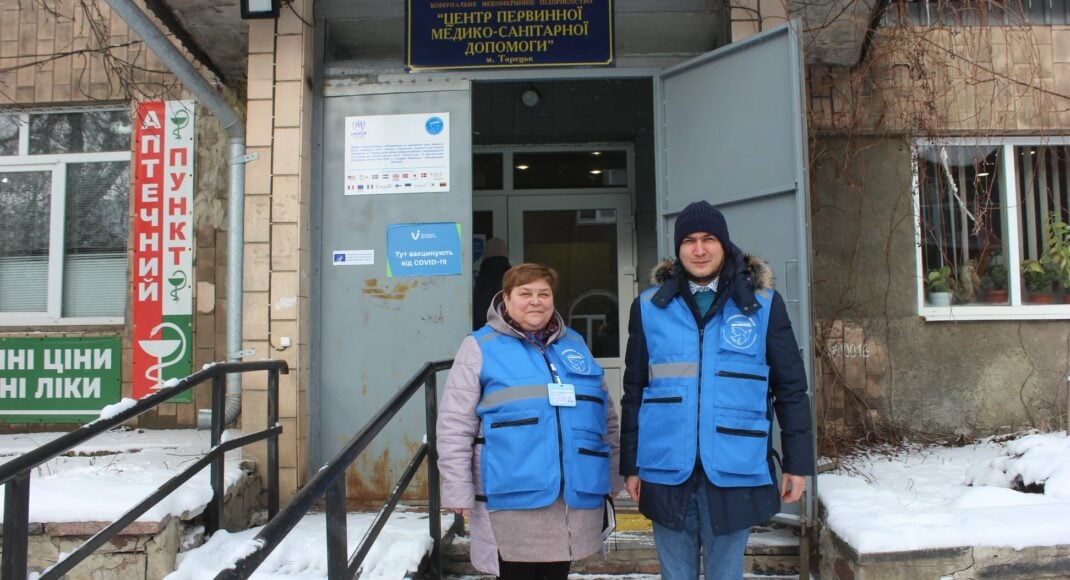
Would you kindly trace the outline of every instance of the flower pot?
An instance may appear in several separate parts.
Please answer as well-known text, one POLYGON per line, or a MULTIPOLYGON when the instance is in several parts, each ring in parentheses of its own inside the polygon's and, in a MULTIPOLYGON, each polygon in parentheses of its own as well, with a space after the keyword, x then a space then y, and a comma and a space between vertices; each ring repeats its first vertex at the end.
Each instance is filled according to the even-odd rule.
POLYGON ((1003 290, 994 290, 987 290, 985 297, 987 303, 996 304, 1004 304, 1009 302, 1009 291, 1005 289, 1003 290))
POLYGON ((1053 295, 1049 292, 1044 292, 1038 293, 1030 292, 1027 297, 1027 303, 1032 304, 1053 304, 1053 295))
POLYGON ((946 307, 951 305, 951 292, 931 292, 927 294, 928 305, 936 307, 946 307))

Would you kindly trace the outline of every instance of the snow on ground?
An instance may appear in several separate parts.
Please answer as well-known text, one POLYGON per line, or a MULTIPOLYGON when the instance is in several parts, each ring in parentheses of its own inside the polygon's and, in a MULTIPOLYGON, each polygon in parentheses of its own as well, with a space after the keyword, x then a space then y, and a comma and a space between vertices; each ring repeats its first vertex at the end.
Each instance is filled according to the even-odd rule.
MULTIPOLYGON (((424 555, 430 551, 431 543, 427 514, 399 507, 391 516, 365 559, 362 573, 358 576, 363 579, 403 579, 408 571, 416 571, 424 555)), ((327 577, 327 553, 325 541, 325 515, 317 512, 304 518, 258 568, 252 578, 258 580, 270 580, 278 578, 320 580, 327 577)), ((236 533, 217 532, 202 546, 183 555, 177 570, 166 577, 166 580, 196 580, 213 577, 224 567, 242 555, 244 546, 260 531, 260 527, 236 533)), ((374 519, 375 513, 350 513, 347 519, 348 547, 353 551, 374 519)))
MULTIPOLYGON (((961 447, 909 446, 872 451, 843 460, 838 470, 818 476, 818 492, 829 514, 829 526, 861 554, 955 546, 1007 546, 1015 548, 1070 544, 1070 437, 1062 433, 1032 434, 1015 439, 989 440, 961 447), (1043 494, 1014 491, 1011 486, 1037 490, 1043 485, 1043 494)), ((208 432, 127 430, 111 432, 36 470, 31 481, 31 520, 36 521, 112 521, 182 467, 197 459, 208 447, 208 432)), ((414 570, 430 546, 426 514, 404 510, 394 513, 366 560, 362 578, 403 578, 407 570, 414 570)), ((312 514, 299 524, 291 536, 268 559, 254 578, 322 578, 326 574, 323 514, 312 514)), ((225 563, 233 561, 255 535, 256 529, 237 533, 218 532, 203 545, 186 553, 170 580, 210 577, 225 563)), ((211 495, 206 469, 142 519, 153 520, 165 514, 196 513, 206 505, 211 495)), ((49 434, 0 435, 0 464, 61 435, 49 434)), ((349 545, 353 550, 371 521, 372 514, 351 514, 348 519, 349 545)), ((239 478, 238 453, 227 454, 227 485, 239 478)), ((600 576, 573 574, 572 580, 594 580, 600 576)), ((631 575, 617 578, 648 580, 657 576, 631 575)))
POLYGON ((1018 549, 1030 546, 1070 545, 1070 439, 1065 432, 1044 434, 1033 434, 1003 442, 992 439, 961 447, 910 447, 863 454, 844 460, 835 472, 819 475, 818 494, 827 511, 831 529, 861 554, 961 546, 1003 546, 1018 549), (1028 487, 1044 483, 1044 493, 1026 493, 1010 489, 1016 480, 1028 487))
MULTIPOLYGON (((209 448, 210 432, 191 430, 127 430, 109 431, 34 470, 31 477, 30 522, 49 522, 113 521, 154 491, 168 479, 201 457, 209 448)), ((197 514, 207 505, 212 495, 209 480, 209 468, 207 467, 140 517, 137 521, 159 521, 168 515, 197 514)), ((59 437, 65 433, 30 433, 0 436, 0 465, 24 453, 59 437)), ((240 479, 240 451, 226 453, 224 483, 228 488, 240 479)), ((4 494, 4 486, 0 486, 0 499, 4 494)), ((0 500, 0 515, 4 509, 0 500)))

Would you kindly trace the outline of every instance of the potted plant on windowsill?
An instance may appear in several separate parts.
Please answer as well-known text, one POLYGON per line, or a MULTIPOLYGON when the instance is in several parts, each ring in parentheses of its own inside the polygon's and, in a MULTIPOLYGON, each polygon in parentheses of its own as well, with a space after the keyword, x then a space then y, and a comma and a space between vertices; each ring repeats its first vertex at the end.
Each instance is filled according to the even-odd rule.
POLYGON ((985 301, 992 304, 1003 304, 1007 303, 1009 299, 1008 282, 1008 272, 1005 265, 997 263, 990 263, 986 269, 985 274, 982 278, 981 283, 982 288, 985 292, 985 301))
POLYGON ((1050 271, 1055 282, 1061 290, 1063 303, 1070 303, 1070 225, 1061 219, 1057 213, 1053 212, 1049 216, 1047 237, 1045 250, 1040 258, 1046 270, 1050 271))
POLYGON ((942 266, 939 268, 932 269, 927 272, 925 280, 927 292, 927 301, 930 306, 946 307, 951 305, 952 290, 954 286, 950 266, 942 266))
POLYGON ((1034 304, 1052 304, 1052 291, 1056 276, 1055 271, 1047 267, 1043 262, 1036 260, 1023 260, 1021 269, 1023 283, 1028 293, 1026 302, 1034 304))

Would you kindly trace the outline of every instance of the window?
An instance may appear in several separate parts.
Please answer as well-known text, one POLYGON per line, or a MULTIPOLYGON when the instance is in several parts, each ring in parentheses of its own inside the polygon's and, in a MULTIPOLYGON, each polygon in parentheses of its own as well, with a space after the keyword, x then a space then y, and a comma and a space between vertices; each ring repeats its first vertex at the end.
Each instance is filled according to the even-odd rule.
POLYGON ((1048 25, 1058 25, 1070 23, 1070 8, 1065 1, 1039 0, 909 0, 904 4, 898 5, 897 10, 886 16, 891 20, 907 20, 911 23, 926 26, 971 26, 984 25, 997 26, 1001 25, 1018 26, 1029 24, 1048 25))
POLYGON ((627 145, 615 144, 546 145, 520 146, 503 150, 499 148, 477 148, 473 155, 473 190, 480 192, 518 191, 535 192, 544 192, 552 190, 575 190, 615 192, 627 191, 634 177, 630 175, 629 163, 631 152, 627 145))
POLYGON ((1070 238, 1070 145, 1063 142, 1009 138, 998 141, 978 142, 919 143, 915 148, 915 198, 919 272, 919 305, 922 315, 931 320, 1070 318, 1070 267, 1065 260, 1070 238))
POLYGON ((122 322, 127 294, 127 248, 129 213, 131 123, 129 111, 125 108, 52 111, 0 114, 0 227, 0 324, 102 324, 122 322))

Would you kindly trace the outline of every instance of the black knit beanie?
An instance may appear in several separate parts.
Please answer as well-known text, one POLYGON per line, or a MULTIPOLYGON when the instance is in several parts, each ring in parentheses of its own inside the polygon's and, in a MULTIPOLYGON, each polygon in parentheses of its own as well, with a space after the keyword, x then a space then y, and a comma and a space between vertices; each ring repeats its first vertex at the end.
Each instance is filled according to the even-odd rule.
POLYGON ((697 201, 690 204, 683 209, 675 220, 674 241, 677 258, 679 255, 679 248, 682 241, 687 236, 696 232, 704 232, 714 235, 721 243, 727 254, 730 244, 730 239, 726 220, 723 214, 706 201, 697 201))

